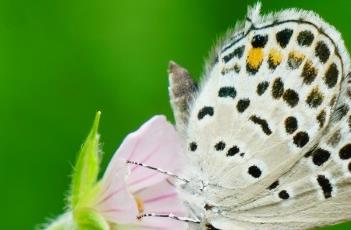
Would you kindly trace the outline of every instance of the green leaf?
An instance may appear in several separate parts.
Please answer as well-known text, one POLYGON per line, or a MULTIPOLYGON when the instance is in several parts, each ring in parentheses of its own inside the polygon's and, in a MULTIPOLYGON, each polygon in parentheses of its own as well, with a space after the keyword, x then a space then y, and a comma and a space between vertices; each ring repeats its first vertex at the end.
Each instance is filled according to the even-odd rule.
POLYGON ((88 194, 90 193, 93 187, 96 183, 99 170, 100 159, 99 154, 99 148, 98 150, 99 141, 98 128, 101 112, 97 112, 95 119, 90 132, 78 155, 72 178, 71 190, 70 201, 70 205, 73 210, 76 208, 80 200, 88 194))

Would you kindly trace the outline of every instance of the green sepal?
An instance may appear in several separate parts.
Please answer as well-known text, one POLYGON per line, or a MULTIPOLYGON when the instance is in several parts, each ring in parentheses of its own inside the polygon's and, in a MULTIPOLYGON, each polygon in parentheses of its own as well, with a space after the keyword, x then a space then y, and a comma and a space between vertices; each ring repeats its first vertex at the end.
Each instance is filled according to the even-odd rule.
POLYGON ((69 202, 73 211, 77 207, 78 203, 83 206, 86 205, 81 203, 81 200, 87 200, 82 198, 85 197, 89 194, 96 183, 99 171, 100 159, 98 146, 99 144, 99 140, 98 129, 101 112, 97 112, 95 119, 90 132, 78 155, 78 157, 74 169, 72 179, 71 188, 71 192, 69 202))
POLYGON ((72 213, 70 212, 68 212, 60 216, 56 219, 42 228, 38 228, 40 229, 49 230, 77 230, 77 227, 73 220, 72 213))
POLYGON ((78 209, 74 211, 74 218, 75 222, 78 227, 78 230, 108 230, 110 229, 109 225, 105 219, 96 211, 92 209, 88 208, 78 208, 78 209))

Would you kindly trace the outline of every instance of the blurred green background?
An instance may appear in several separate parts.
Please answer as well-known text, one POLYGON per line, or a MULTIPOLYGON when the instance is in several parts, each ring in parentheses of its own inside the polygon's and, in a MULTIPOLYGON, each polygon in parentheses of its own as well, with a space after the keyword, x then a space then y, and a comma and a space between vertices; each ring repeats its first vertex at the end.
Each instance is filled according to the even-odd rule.
MULTIPOLYGON (((38 0, 24 1, 0 0, 0 103, 1 107, 0 120, 2 121, 0 142, 1 176, 1 229, 14 229, 23 230, 30 229, 63 211, 65 194, 67 193, 72 165, 82 142, 87 134, 96 111, 102 110, 101 132, 104 154, 103 168, 119 144, 127 133, 135 129, 154 114, 165 114, 173 120, 168 100, 166 67, 169 60, 174 60, 188 68, 195 78, 201 75, 204 59, 217 38, 221 35, 239 19, 244 19, 247 6, 254 1, 164 0, 141 0, 137 1, 119 0, 38 0)), ((263 12, 292 7, 299 7, 316 11, 326 20, 337 27, 342 33, 347 45, 351 45, 350 16, 351 2, 339 0, 290 1, 263 1, 263 12)), ((346 224, 329 229, 351 229, 351 224, 346 224)))

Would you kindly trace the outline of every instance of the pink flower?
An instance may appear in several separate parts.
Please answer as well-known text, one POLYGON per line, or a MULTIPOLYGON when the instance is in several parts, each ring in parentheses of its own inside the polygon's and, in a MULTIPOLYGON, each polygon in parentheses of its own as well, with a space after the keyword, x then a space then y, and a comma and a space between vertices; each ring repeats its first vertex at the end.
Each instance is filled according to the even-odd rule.
POLYGON ((95 207, 102 216, 110 223, 115 224, 117 229, 124 227, 139 229, 187 229, 187 224, 170 218, 158 217, 145 217, 138 219, 137 217, 144 213, 171 214, 179 216, 186 216, 185 209, 181 201, 173 184, 171 184, 172 178, 158 171, 132 164, 125 165, 126 160, 131 160, 166 170, 173 173, 178 171, 182 164, 182 142, 175 129, 166 119, 164 116, 155 116, 144 124, 136 131, 127 136, 111 160, 101 181, 101 188, 97 196, 95 207))

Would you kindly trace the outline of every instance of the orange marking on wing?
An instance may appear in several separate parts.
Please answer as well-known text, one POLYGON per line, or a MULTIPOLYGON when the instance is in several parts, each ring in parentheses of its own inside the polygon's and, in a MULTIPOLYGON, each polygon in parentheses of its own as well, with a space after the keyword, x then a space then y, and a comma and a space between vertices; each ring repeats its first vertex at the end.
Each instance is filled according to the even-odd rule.
POLYGON ((260 66, 262 64, 264 53, 262 48, 251 48, 249 52, 248 51, 247 63, 251 69, 257 70, 260 66))
POLYGON ((273 48, 270 51, 269 56, 269 60, 271 64, 272 62, 272 65, 276 67, 277 66, 281 63, 283 56, 277 49, 273 48))

